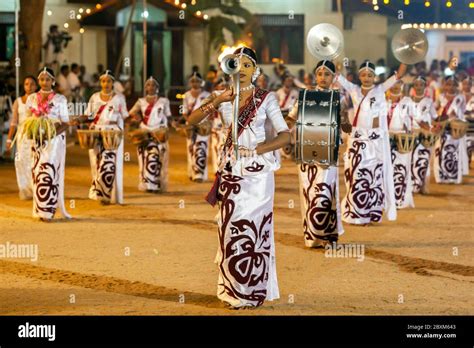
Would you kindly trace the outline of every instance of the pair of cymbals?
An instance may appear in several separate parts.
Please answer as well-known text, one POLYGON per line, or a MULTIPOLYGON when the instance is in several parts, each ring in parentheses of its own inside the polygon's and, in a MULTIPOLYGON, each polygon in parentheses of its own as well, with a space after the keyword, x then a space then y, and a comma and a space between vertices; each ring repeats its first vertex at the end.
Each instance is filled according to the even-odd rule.
MULTIPOLYGON (((325 60, 332 60, 336 58, 342 53, 344 44, 343 36, 340 30, 334 25, 327 23, 322 23, 312 27, 308 33, 306 42, 308 49, 312 55, 318 59, 325 60)), ((424 60, 428 49, 428 42, 424 33, 417 29, 410 28, 403 29, 396 33, 392 40, 391 44, 392 52, 397 60, 405 64, 414 64, 424 60)))

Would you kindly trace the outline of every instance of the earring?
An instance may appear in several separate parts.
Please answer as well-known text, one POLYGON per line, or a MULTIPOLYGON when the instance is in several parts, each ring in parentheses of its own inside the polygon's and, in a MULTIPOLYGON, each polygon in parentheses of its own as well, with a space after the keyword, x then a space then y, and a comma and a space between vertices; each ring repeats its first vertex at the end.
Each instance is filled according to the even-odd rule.
POLYGON ((257 67, 255 71, 252 75, 252 82, 256 82, 255 81, 258 77, 260 75, 261 71, 259 67, 257 67))

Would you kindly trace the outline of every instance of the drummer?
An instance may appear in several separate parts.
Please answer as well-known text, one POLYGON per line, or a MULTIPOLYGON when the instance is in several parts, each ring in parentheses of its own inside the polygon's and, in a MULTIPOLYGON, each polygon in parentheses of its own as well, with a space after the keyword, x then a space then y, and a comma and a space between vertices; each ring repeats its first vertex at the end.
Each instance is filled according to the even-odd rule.
MULTIPOLYGON (((420 134, 420 140, 427 136, 434 136, 434 133, 427 133, 431 131, 432 122, 437 116, 435 106, 433 101, 430 96, 425 93, 427 82, 424 77, 418 76, 413 83, 413 87, 414 93, 411 97, 413 101, 415 109, 415 115, 413 125, 414 132, 423 130, 420 134)), ((412 186, 414 193, 418 193, 427 194, 430 174, 430 161, 432 150, 432 146, 426 147, 426 143, 419 141, 415 146, 412 157, 411 172, 413 185, 412 186)))
POLYGON ((349 82, 346 78, 339 74, 336 81, 350 94, 355 112, 352 122, 353 126, 345 156, 345 171, 344 175, 347 190, 344 198, 341 203, 343 221, 353 224, 368 225, 374 222, 381 222, 384 209, 389 220, 396 220, 396 209, 393 176, 393 168, 390 162, 391 155, 390 151, 385 93, 393 84, 405 74, 407 65, 401 64, 397 73, 379 85, 375 86, 375 65, 368 61, 361 64, 359 68, 359 78, 361 86, 349 82))
POLYGON ((171 116, 170 103, 167 98, 159 96, 159 91, 160 85, 156 79, 151 76, 146 82, 144 88, 146 93, 145 97, 139 98, 132 108, 129 113, 133 118, 140 121, 138 133, 145 135, 148 140, 144 143, 138 145, 139 179, 138 190, 154 193, 165 192, 167 188, 168 178, 169 146, 166 137, 168 130, 168 120, 171 116), (153 137, 147 135, 151 132, 156 132, 157 136, 153 137))
MULTIPOLYGON (((206 123, 210 122, 204 118, 200 125, 193 127, 189 127, 187 131, 187 139, 186 143, 187 147, 187 172, 190 180, 197 182, 205 182, 208 178, 208 160, 210 132, 210 123, 209 126, 209 132, 206 131, 206 123), (204 129, 198 133, 198 128, 204 129)), ((211 94, 203 89, 203 80, 200 74, 194 71, 189 80, 190 89, 184 95, 182 112, 186 121, 191 113, 199 108, 204 100, 211 94)))
MULTIPOLYGON (((463 174, 468 172, 468 162, 466 145, 464 136, 460 139, 453 139, 448 126, 441 137, 437 142, 435 146, 435 154, 434 171, 435 181, 442 184, 446 183, 461 184, 463 174)), ((464 120, 463 97, 459 92, 458 88, 459 82, 453 74, 445 78, 443 88, 443 92, 437 101, 436 106, 438 117, 435 121, 441 121, 464 120)))
MULTIPOLYGON (((322 166, 318 164, 311 164, 303 163, 298 166, 299 180, 299 186, 304 239, 306 246, 311 248, 322 247, 329 243, 333 243, 338 241, 339 236, 343 234, 339 196, 338 166, 322 166)), ((316 78, 316 86, 307 90, 326 91, 331 91, 331 87, 336 73, 335 65, 329 60, 322 60, 317 65, 314 71, 316 78)), ((293 127, 298 119, 298 102, 296 102, 289 114, 287 120, 289 127, 293 127)), ((350 124, 346 122, 349 127, 344 129, 350 133, 350 124)))
MULTIPOLYGON (((394 133, 411 133, 413 120, 415 113, 415 106, 411 98, 407 96, 403 96, 403 82, 399 80, 387 91, 387 108, 388 112, 387 116, 388 128, 392 138, 391 156, 393 168, 394 185, 396 205, 398 209, 409 207, 414 207, 414 203, 412 191, 411 162, 412 150, 405 152, 401 149, 397 148, 397 139, 394 133)), ((410 142, 403 144, 408 146, 410 142)))
MULTIPOLYGON (((92 184, 89 191, 89 198, 93 200, 98 200, 104 205, 112 203, 123 204, 123 170, 124 142, 123 136, 116 150, 106 150, 103 145, 103 141, 99 141, 94 148, 89 150, 92 178, 92 184)), ((93 94, 89 100, 86 114, 90 122, 89 129, 100 131, 123 130, 124 126, 124 120, 129 116, 124 96, 120 94, 115 93, 113 89, 115 78, 111 70, 106 70, 100 77, 100 81, 101 91, 93 94)), ((105 137, 107 133, 103 133, 105 137)))

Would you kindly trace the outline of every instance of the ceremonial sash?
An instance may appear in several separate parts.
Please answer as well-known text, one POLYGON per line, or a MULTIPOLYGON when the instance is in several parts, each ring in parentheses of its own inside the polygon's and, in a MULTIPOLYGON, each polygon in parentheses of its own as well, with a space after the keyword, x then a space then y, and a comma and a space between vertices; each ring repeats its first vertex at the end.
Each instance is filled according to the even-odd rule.
MULTIPOLYGON (((256 115, 258 109, 263 102, 266 97, 269 93, 268 91, 263 89, 257 88, 255 92, 254 97, 249 99, 239 113, 238 120, 238 137, 240 137, 244 129, 249 125, 256 115), (257 103, 252 102, 257 99, 257 103)), ((210 190, 206 197, 206 201, 214 207, 218 200, 218 190, 220 182, 221 174, 218 170, 216 173, 213 185, 210 190)), ((228 133, 226 139, 224 143, 224 157, 220 160, 225 160, 228 151, 233 151, 232 136, 232 127, 229 127, 228 133)))
POLYGON ((150 119, 151 112, 153 108, 156 103, 157 101, 158 103, 159 97, 157 100, 152 102, 153 103, 148 103, 147 107, 144 113, 144 117, 143 121, 145 125, 148 125, 149 117, 150 119))
POLYGON ((366 97, 370 92, 368 92, 367 95, 364 96, 359 104, 358 108, 357 109, 356 114, 354 118, 352 126, 355 127, 357 126, 359 113, 361 108, 361 106, 366 97))
POLYGON ((280 108, 283 108, 285 105, 291 93, 291 91, 287 93, 286 96, 283 101, 280 105, 280 108))
POLYGON ((95 124, 99 121, 101 114, 107 105, 108 103, 101 105, 98 110, 95 117, 94 116, 93 124, 95 124))
POLYGON ((448 115, 447 114, 448 110, 455 98, 451 99, 453 100, 448 101, 448 102, 443 109, 441 116, 450 116, 448 115))

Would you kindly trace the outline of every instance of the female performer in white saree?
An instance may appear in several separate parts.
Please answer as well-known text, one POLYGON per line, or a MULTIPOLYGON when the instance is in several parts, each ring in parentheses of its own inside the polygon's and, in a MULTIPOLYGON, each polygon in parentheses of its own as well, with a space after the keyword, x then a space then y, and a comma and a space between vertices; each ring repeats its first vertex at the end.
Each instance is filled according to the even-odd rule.
MULTIPOLYGON (((19 196, 21 200, 27 200, 32 198, 32 176, 31 167, 33 159, 32 156, 32 148, 33 144, 31 140, 24 138, 22 139, 18 138, 16 143, 15 168, 19 192, 19 196)), ((7 142, 7 150, 10 151, 13 138, 16 133, 21 133, 23 124, 27 116, 26 113, 26 101, 30 94, 37 92, 38 84, 36 78, 33 76, 26 76, 23 82, 23 85, 25 93, 24 95, 16 99, 13 105, 13 116, 10 125, 7 142)))
POLYGON ((391 159, 387 119, 387 109, 385 97, 385 92, 399 79, 403 76, 406 70, 406 66, 401 64, 397 74, 392 76, 382 84, 374 86, 375 66, 369 62, 364 62, 359 69, 359 75, 362 85, 358 86, 350 82, 340 74, 337 78, 337 82, 350 94, 356 112, 352 121, 353 126, 345 156, 345 170, 344 175, 347 191, 341 203, 343 221, 353 224, 367 225, 373 222, 380 222, 385 211, 389 220, 396 220, 396 210, 393 175, 393 169, 391 159))
POLYGON ((69 118, 66 98, 62 95, 54 93, 52 86, 55 80, 54 74, 52 70, 48 68, 43 68, 38 75, 38 81, 41 88, 39 92, 30 95, 26 102, 26 111, 27 117, 45 117, 55 122, 56 132, 56 136, 49 141, 46 140, 41 143, 37 140, 33 145, 33 160, 32 169, 33 191, 33 217, 38 218, 43 221, 48 221, 52 220, 59 205, 62 215, 68 219, 72 217, 65 210, 64 195, 65 161, 66 151, 66 138, 65 131, 68 127, 69 118))
MULTIPOLYGON (((211 160, 213 173, 217 172, 219 168, 220 158, 223 148, 226 137, 227 132, 222 121, 222 118, 219 112, 215 112, 214 117, 210 117, 212 121, 211 141, 211 147, 210 145, 211 153, 211 160)), ((219 91, 223 90, 227 87, 227 83, 225 79, 221 77, 216 84, 215 91, 219 91)))
MULTIPOLYGON (((344 233, 342 223, 339 196, 339 172, 337 166, 321 166, 317 164, 312 165, 305 163, 301 163, 298 168, 299 176, 299 186, 304 239, 306 247, 322 247, 329 243, 337 242, 340 235, 344 233)), ((330 91, 336 71, 335 65, 330 60, 322 60, 317 65, 314 72, 316 77, 316 82, 317 86, 313 89, 321 91, 330 91)), ((290 129, 292 129, 295 123, 298 119, 298 109, 299 101, 297 100, 289 114, 287 120, 290 129)), ((351 125, 345 120, 341 122, 348 125, 349 129, 344 128, 349 134, 351 125)))
MULTIPOLYGON (((388 112, 387 119, 388 127, 390 133, 407 133, 412 131, 412 125, 415 112, 415 106, 411 98, 402 94, 403 83, 400 79, 390 88, 387 94, 387 108, 388 112)), ((392 144, 391 151, 391 157, 393 166, 394 186, 396 205, 398 209, 410 207, 414 207, 414 202, 412 190, 412 183, 411 166, 412 152, 402 153, 398 149, 396 144, 392 144)))
MULTIPOLYGON (((426 80, 424 77, 418 76, 413 83, 414 95, 411 97, 415 106, 415 116, 413 126, 415 130, 423 129, 429 131, 432 125, 432 121, 437 118, 436 109, 433 100, 425 94, 426 84, 426 80)), ((430 174, 430 160, 432 152, 432 147, 427 147, 420 141, 415 146, 412 157, 412 170, 413 192, 418 193, 427 194, 430 174)))
MULTIPOLYGON (((207 180, 208 176, 208 165, 209 143, 210 135, 199 134, 196 127, 190 127, 188 130, 186 143, 187 147, 187 172, 190 180, 197 182, 202 182, 207 180)), ((201 106, 204 99, 208 98, 210 93, 202 89, 203 85, 203 81, 201 75, 195 72, 190 78, 189 82, 191 87, 184 95, 182 112, 186 120, 190 114, 201 106)))
MULTIPOLYGON (((89 199, 97 200, 104 204, 114 203, 123 204, 123 169, 124 141, 123 137, 117 150, 106 150, 100 140, 94 148, 89 150, 89 156, 91 165, 92 183, 89 192, 89 199)), ((100 82, 102 90, 92 95, 89 101, 86 113, 91 121, 90 129, 103 130, 123 130, 124 126, 124 120, 129 116, 124 96, 113 91, 113 86, 115 78, 110 70, 106 70, 100 77, 100 82)))
POLYGON ((233 119, 231 102, 236 97, 232 89, 226 90, 214 98, 210 98, 197 110, 191 114, 188 120, 189 124, 196 124, 219 109, 229 130, 221 159, 221 163, 213 187, 206 200, 213 205, 219 201, 218 226, 219 247, 215 261, 218 265, 219 272, 217 296, 221 300, 234 308, 262 305, 265 300, 273 300, 279 298, 276 270, 273 219, 274 183, 274 171, 281 167, 273 152, 290 142, 289 131, 278 105, 276 98, 266 90, 255 88, 252 83, 260 75, 256 63, 256 53, 248 47, 240 47, 235 52, 241 59, 240 82, 240 94, 241 98, 239 116, 239 160, 235 159, 230 128, 233 119), (266 121, 270 122, 278 134, 274 139, 267 138, 265 131, 266 121))
MULTIPOLYGON (((167 188, 168 180, 169 146, 167 140, 162 142, 152 139, 145 145, 140 145, 137 149, 138 153, 139 171, 139 183, 138 188, 140 191, 157 192, 165 192, 167 188)), ((146 97, 139 98, 135 104, 129 112, 132 117, 136 118, 140 117, 141 121, 139 127, 141 130, 150 132, 162 129, 168 130, 168 117, 171 117, 170 103, 167 98, 159 96, 159 84, 157 80, 150 76, 145 85, 146 97)))
MULTIPOLYGON (((433 168, 436 182, 441 184, 448 183, 458 184, 462 183, 462 177, 468 170, 468 163, 465 136, 459 139, 453 139, 448 129, 444 133, 436 143, 434 153, 435 159, 433 168)), ((459 119, 464 120, 464 108, 463 110, 464 99, 458 90, 458 80, 452 75, 445 78, 445 82, 443 87, 444 93, 440 95, 436 105, 439 117, 436 119, 440 121, 459 119)))

